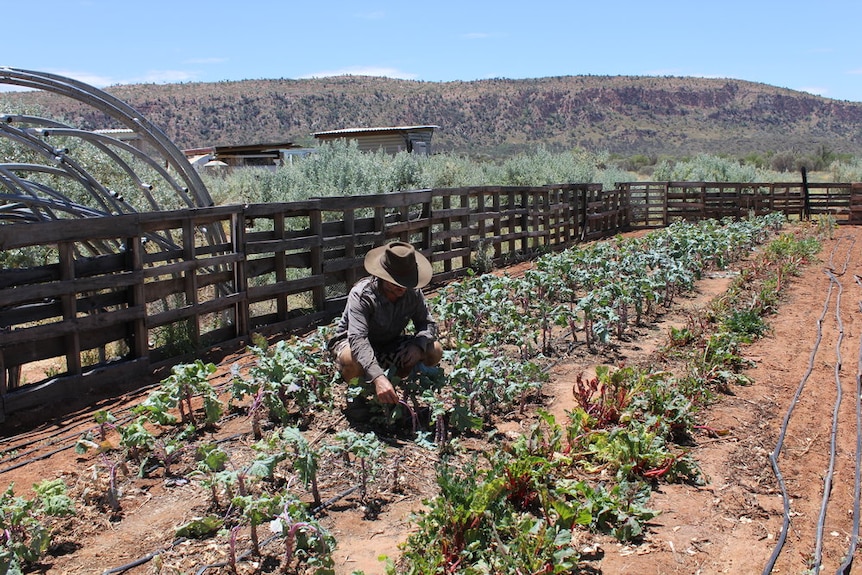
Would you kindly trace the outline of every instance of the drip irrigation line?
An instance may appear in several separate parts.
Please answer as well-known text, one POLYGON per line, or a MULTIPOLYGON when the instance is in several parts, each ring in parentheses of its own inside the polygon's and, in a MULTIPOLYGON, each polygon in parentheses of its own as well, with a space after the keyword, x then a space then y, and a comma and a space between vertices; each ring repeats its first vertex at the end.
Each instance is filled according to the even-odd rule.
POLYGON ((29 459, 25 460, 4 468, 0 470, 0 474, 8 472, 25 466, 29 464, 49 458, 56 454, 64 451, 73 448, 75 444, 69 444, 62 447, 29 459))
POLYGON ((840 373, 842 360, 840 347, 843 340, 844 332, 843 323, 840 316, 843 287, 834 274, 827 270, 827 274, 832 282, 837 286, 835 313, 838 329, 838 337, 836 343, 836 362, 834 368, 834 372, 836 388, 836 397, 833 408, 828 469, 824 481, 823 493, 820 513, 817 525, 813 568, 815 573, 819 571, 822 559, 823 535, 827 509, 833 482, 836 455, 839 412, 843 395, 840 373))
POLYGON ((125 572, 133 568, 141 565, 151 560, 162 553, 171 549, 183 542, 187 539, 182 537, 175 540, 168 546, 152 552, 127 564, 106 570, 102 572, 102 575, 111 575, 125 572))
MULTIPOLYGON (((861 336, 858 350, 855 395, 856 421, 856 437, 855 460, 853 521, 850 540, 844 560, 837 570, 835 575, 849 575, 858 543, 860 523, 860 499, 862 499, 862 338, 861 336)), ((855 276, 856 283, 862 286, 858 276, 855 276)), ((860 311, 862 311, 862 302, 860 302, 860 311)))
POLYGON ((846 249, 844 262, 841 273, 835 272, 837 276, 843 276, 846 272, 856 241, 856 237, 847 237, 843 236, 838 238, 838 240, 833 248, 832 253, 830 256, 830 263, 828 269, 834 271, 833 256, 838 247, 843 239, 849 239, 851 243, 850 247, 846 249))
POLYGON ((817 330, 814 345, 810 354, 808 366, 795 392, 786 412, 781 425, 775 448, 769 455, 769 460, 778 483, 783 502, 783 517, 782 526, 774 549, 761 575, 767 575, 771 573, 785 543, 790 525, 790 497, 778 464, 778 459, 782 449, 789 422, 795 407, 810 376, 814 369, 814 361, 822 339, 822 325, 828 310, 833 288, 831 281, 824 302, 823 309, 817 321, 817 330))
POLYGON ((834 269, 834 256, 844 236, 838 237, 830 252, 830 255, 828 265, 827 264, 828 269, 834 269))
POLYGON ((323 502, 315 508, 311 510, 311 515, 316 515, 333 504, 356 491, 361 488, 361 483, 345 490, 329 499, 323 502))
MULTIPOLYGON (((44 460, 73 447, 85 431, 62 435, 61 431, 45 437, 30 437, 39 433, 38 431, 30 431, 0 440, 0 444, 9 443, 27 438, 26 441, 8 447, 0 452, 0 456, 15 452, 23 448, 32 446, 39 443, 49 446, 61 443, 72 442, 61 447, 28 459, 13 465, 0 469, 0 475, 38 461, 44 460)), ((157 387, 162 383, 157 383, 140 388, 131 394, 127 394, 113 401, 114 405, 127 404, 121 409, 117 410, 115 415, 124 414, 133 410, 139 403, 130 403, 147 391, 157 387)), ((40 451, 38 447, 12 455, 3 461, 10 462, 40 451)), ((122 419, 118 419, 114 426, 119 427, 133 420, 137 415, 132 414, 122 419)), ((87 417, 92 417, 92 412, 77 417, 78 423, 67 423, 66 426, 82 424, 87 417)), ((235 435, 217 442, 218 443, 235 438, 235 435)), ((223 374, 215 378, 225 377, 231 374, 223 374)), ((94 423, 92 427, 97 429, 98 425, 94 423)), ((226 419, 231 418, 230 414, 226 419)))
MULTIPOLYGON (((825 271, 831 281, 824 302, 822 312, 817 322, 817 333, 814 346, 809 357, 808 367, 799 384, 782 422, 776 446, 769 458, 772 467, 782 495, 783 505, 783 516, 782 527, 775 547, 763 571, 763 575, 767 575, 771 573, 786 541, 790 525, 790 498, 778 462, 791 416, 806 384, 814 368, 814 361, 823 337, 823 322, 828 311, 833 289, 838 285, 838 293, 836 297, 836 316, 839 328, 839 337, 836 347, 837 362, 835 368, 837 395, 833 411, 833 420, 831 433, 829 470, 824 480, 824 494, 817 529, 816 547, 814 560, 815 570, 819 569, 822 553, 822 536, 826 510, 831 489, 835 462, 838 411, 840 406, 842 394, 839 375, 841 364, 840 345, 843 338, 843 324, 840 317, 840 300, 843 287, 836 276, 846 273, 855 239, 851 240, 851 245, 846 251, 842 271, 837 273, 834 270, 834 257, 838 247, 845 238, 840 237, 831 251, 828 267, 825 271)), ((859 472, 859 465, 857 465, 857 475, 859 472)))
MULTIPOLYGON (((78 432, 62 437, 54 436, 46 445, 52 445, 69 441, 73 442, 51 451, 31 458, 17 464, 4 468, 0 469, 0 474, 19 468, 29 463, 45 459, 75 446, 78 440, 85 431, 83 432, 78 432)), ((12 461, 39 451, 38 447, 15 455, 5 460, 12 461)), ((133 419, 131 415, 126 419, 113 425, 119 426, 133 419)), ((32 445, 38 441, 33 440, 15 447, 20 447, 32 445)), ((15 450, 11 448, 2 453, 8 453, 15 450)), ((95 423, 93 427, 99 427, 95 423)))

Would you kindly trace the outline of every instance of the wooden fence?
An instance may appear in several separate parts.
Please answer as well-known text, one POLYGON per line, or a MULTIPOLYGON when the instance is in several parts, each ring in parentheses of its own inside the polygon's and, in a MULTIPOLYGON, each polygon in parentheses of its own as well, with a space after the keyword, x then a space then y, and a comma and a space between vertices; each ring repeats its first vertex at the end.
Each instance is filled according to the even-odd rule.
MULTIPOLYGON (((381 195, 315 199, 284 204, 239 205, 112 217, 0 226, 0 249, 12 256, 21 248, 44 256, 44 262, 4 270, 0 280, 0 421, 10 425, 34 417, 43 419, 91 394, 119 393, 131 386, 163 377, 173 364, 234 352, 249 342, 251 335, 277 336, 301 333, 336 317, 352 284, 365 274, 362 260, 369 249, 395 239, 411 242, 433 262, 435 285, 462 276, 468 269, 499 265, 635 228, 664 226, 677 219, 735 216, 776 211, 803 216, 808 203, 801 184, 717 184, 713 183, 619 183, 616 190, 602 191, 600 184, 572 184, 537 187, 479 187, 399 192, 381 195)), ((837 213, 850 220, 862 191, 855 183, 811 188, 810 213, 837 213)))
POLYGON ((842 223, 862 224, 862 184, 836 183, 732 183, 700 182, 636 182, 618 184, 617 188, 626 193, 630 211, 627 223, 633 228, 663 227, 675 221, 726 217, 744 217, 749 214, 762 215, 774 212, 783 212, 789 216, 804 217, 821 214, 829 214, 842 223))

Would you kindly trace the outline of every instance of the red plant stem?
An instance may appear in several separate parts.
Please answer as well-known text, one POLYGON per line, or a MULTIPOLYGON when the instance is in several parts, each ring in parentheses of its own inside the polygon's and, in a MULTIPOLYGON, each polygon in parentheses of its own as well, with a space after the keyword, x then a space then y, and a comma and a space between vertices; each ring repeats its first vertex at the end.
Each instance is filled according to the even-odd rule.
POLYGON ((661 467, 648 470, 643 472, 643 476, 646 478, 658 478, 664 476, 671 468, 676 460, 674 457, 670 457, 661 467))

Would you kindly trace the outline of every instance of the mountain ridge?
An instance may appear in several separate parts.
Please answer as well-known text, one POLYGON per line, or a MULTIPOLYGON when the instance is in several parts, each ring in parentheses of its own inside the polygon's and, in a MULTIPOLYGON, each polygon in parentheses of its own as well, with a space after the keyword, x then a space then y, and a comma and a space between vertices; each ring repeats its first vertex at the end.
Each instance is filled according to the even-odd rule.
MULTIPOLYGON (((683 156, 705 153, 739 156, 784 151, 808 154, 824 146, 837 153, 862 156, 862 103, 837 100, 750 81, 717 78, 632 76, 561 76, 540 78, 434 82, 363 76, 342 76, 325 78, 244 80, 203 83, 115 85, 104 90, 128 103, 166 133, 181 148, 291 141, 304 145, 314 145, 311 133, 346 128, 426 124, 439 125, 433 138, 433 151, 497 158, 543 146, 553 150, 580 148, 622 155, 683 156)), ((84 129, 120 127, 84 104, 44 92, 10 92, 0 94, 0 101, 12 106, 36 105, 50 115, 84 129)))

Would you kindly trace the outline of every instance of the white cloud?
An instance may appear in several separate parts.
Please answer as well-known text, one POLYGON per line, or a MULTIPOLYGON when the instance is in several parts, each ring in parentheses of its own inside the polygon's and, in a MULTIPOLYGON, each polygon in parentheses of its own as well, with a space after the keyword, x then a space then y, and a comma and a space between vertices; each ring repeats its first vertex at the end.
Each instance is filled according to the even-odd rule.
POLYGON ((472 40, 477 39, 484 39, 491 38, 493 35, 489 33, 479 32, 473 32, 467 33, 462 35, 463 38, 472 40))
POLYGON ((115 85, 124 84, 153 83, 176 83, 192 81, 197 77, 196 73, 183 70, 157 70, 149 71, 139 76, 134 76, 123 78, 118 78, 77 70, 65 70, 51 69, 46 71, 53 74, 70 78, 98 88, 115 85))
POLYGON ((36 89, 31 88, 27 88, 19 86, 8 84, 0 84, 0 92, 13 92, 32 91, 36 89))
POLYGON ((381 20, 386 17, 386 13, 380 9, 379 11, 375 11, 356 14, 356 17, 365 20, 381 20))
POLYGON ((683 75, 682 70, 678 68, 665 68, 661 69, 646 70, 643 75, 650 76, 679 76, 683 75))
POLYGON ((807 92, 807 93, 824 97, 828 97, 829 89, 824 87, 817 87, 811 86, 809 87, 800 87, 795 89, 798 91, 807 92))
POLYGON ((196 73, 183 70, 155 70, 146 72, 143 76, 122 81, 121 83, 176 83, 194 81, 197 76, 196 73))
POLYGON ((116 79, 90 72, 74 70, 50 69, 46 71, 52 74, 63 76, 97 87, 103 87, 119 83, 116 79))
POLYGON ((369 66, 353 66, 340 69, 319 71, 298 77, 301 79, 318 78, 347 75, 360 76, 367 76, 386 77, 398 79, 416 79, 417 75, 401 71, 393 68, 369 66))
POLYGON ((188 59, 183 63, 190 64, 218 64, 222 63, 227 62, 227 58, 221 57, 203 57, 199 58, 194 58, 188 59))

